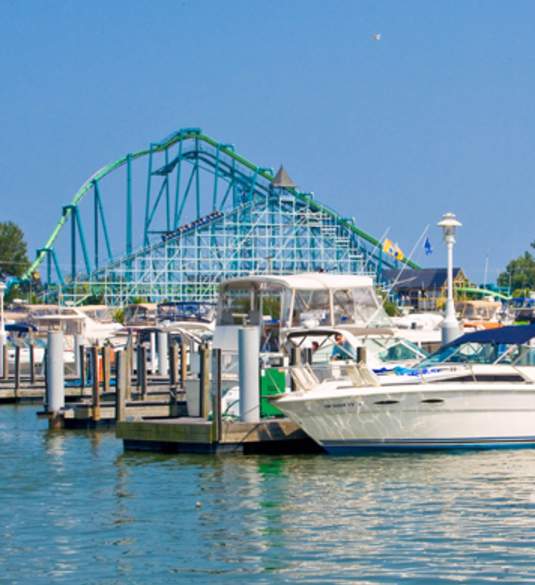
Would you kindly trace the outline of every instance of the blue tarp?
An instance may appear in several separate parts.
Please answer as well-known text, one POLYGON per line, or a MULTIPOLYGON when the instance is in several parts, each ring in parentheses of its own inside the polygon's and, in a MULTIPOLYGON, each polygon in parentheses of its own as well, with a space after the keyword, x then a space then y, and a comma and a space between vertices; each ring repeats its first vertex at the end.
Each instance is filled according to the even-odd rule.
POLYGON ((508 326, 492 329, 483 330, 463 335, 452 342, 447 346, 457 346, 469 342, 480 343, 511 344, 521 344, 526 342, 535 337, 535 325, 528 325, 522 326, 508 326))

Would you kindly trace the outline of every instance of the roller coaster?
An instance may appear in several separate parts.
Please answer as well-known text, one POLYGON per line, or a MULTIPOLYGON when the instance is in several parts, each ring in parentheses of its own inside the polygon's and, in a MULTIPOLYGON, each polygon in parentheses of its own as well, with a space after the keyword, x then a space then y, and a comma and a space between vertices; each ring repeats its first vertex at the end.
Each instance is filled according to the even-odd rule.
MULTIPOLYGON (((44 301, 69 300, 76 305, 95 295, 108 304, 120 306, 138 299, 153 301, 210 301, 215 298, 219 281, 225 278, 265 273, 288 274, 303 271, 318 271, 380 274, 383 267, 397 267, 401 263, 385 253, 381 242, 358 227, 353 218, 345 218, 315 199, 313 193, 300 192, 283 169, 275 175, 272 169, 258 166, 237 153, 233 145, 220 143, 196 128, 184 128, 143 150, 128 154, 96 171, 77 191, 70 204, 64 206, 59 221, 45 245, 37 250, 36 258, 24 276, 27 280, 41 269, 44 301)), ((418 269, 414 262, 404 258, 401 262, 418 269)))

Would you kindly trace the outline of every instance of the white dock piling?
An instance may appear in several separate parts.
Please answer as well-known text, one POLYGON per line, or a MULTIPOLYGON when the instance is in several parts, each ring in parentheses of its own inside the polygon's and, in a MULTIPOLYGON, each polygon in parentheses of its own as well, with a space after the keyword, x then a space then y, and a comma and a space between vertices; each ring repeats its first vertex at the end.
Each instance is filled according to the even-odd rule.
POLYGON ((46 401, 48 413, 56 413, 65 406, 64 367, 64 341, 63 332, 59 331, 48 331, 47 358, 46 401))
POLYGON ((161 376, 168 376, 169 362, 168 333, 160 331, 158 334, 158 374, 161 376))
POLYGON ((152 375, 156 374, 157 370, 157 363, 156 340, 156 333, 151 331, 150 336, 150 362, 151 366, 150 368, 152 375))
POLYGON ((74 352, 75 366, 76 376, 81 379, 81 356, 80 347, 84 346, 85 344, 84 336, 80 334, 74 334, 74 352))
POLYGON ((257 327, 249 326, 240 329, 238 335, 239 367, 240 418, 240 420, 247 422, 260 422, 260 400, 259 377, 259 331, 257 327))

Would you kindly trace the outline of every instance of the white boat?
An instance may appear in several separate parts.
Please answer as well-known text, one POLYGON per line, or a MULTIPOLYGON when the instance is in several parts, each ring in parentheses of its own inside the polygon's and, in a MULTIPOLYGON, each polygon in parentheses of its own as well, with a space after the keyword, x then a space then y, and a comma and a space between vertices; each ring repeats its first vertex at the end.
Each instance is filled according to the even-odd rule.
POLYGON ((44 337, 51 330, 58 330, 63 332, 68 339, 80 334, 88 345, 95 342, 102 343, 121 329, 122 325, 113 321, 109 309, 104 306, 98 305, 94 306, 75 307, 71 306, 61 307, 48 306, 33 310, 27 316, 27 322, 37 328, 36 336, 44 337))
MULTIPOLYGON (((366 347, 370 363, 379 368, 410 365, 424 357, 425 353, 409 341, 395 336, 389 327, 391 323, 375 290, 373 279, 365 275, 318 273, 311 272, 292 275, 256 275, 226 280, 221 283, 215 331, 213 339, 214 348, 221 349, 223 359, 237 357, 239 329, 244 325, 258 326, 260 352, 264 374, 270 366, 280 368, 293 353, 298 362, 302 359, 311 361, 320 369, 326 368, 337 349, 333 340, 339 335, 344 338, 345 356, 343 349, 336 357, 336 369, 343 369, 345 361, 354 363, 358 348, 366 347)), ((223 396, 223 411, 234 415, 238 410, 237 359, 233 359, 234 380, 229 366, 226 378, 233 381, 223 396)))
POLYGON ((214 340, 214 347, 228 351, 236 351, 238 344, 238 331, 244 325, 253 325, 259 327, 260 349, 263 354, 273 354, 281 352, 287 336, 291 331, 328 327, 340 329, 350 333, 356 329, 388 326, 390 322, 375 292, 373 280, 369 275, 315 273, 311 272, 292 275, 257 275, 227 280, 221 283, 214 340))
POLYGON ((535 446, 535 325, 477 331, 467 334, 447 345, 425 360, 415 369, 399 375, 377 376, 363 364, 321 381, 317 380, 312 369, 303 366, 292 371, 298 390, 275 399, 273 403, 330 453, 352 453, 367 450, 384 450, 516 447, 535 446))

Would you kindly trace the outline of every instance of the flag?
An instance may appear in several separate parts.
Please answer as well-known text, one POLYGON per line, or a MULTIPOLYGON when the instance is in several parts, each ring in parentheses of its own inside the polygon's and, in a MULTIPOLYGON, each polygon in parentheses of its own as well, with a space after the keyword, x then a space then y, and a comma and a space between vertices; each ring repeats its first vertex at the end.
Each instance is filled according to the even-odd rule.
POLYGON ((426 237, 426 239, 424 243, 424 248, 425 254, 426 256, 431 255, 433 251, 430 241, 428 237, 426 237))
POLYGON ((405 256, 400 247, 389 239, 385 239, 383 243, 383 251, 388 254, 392 256, 397 260, 403 260, 405 256))

